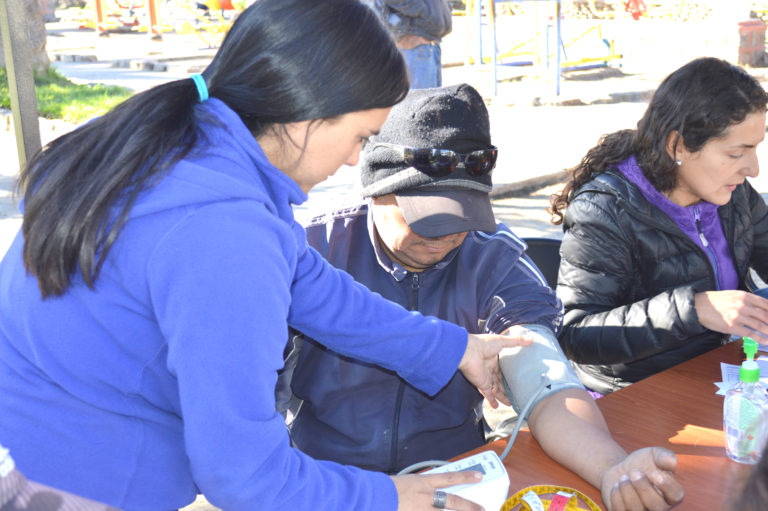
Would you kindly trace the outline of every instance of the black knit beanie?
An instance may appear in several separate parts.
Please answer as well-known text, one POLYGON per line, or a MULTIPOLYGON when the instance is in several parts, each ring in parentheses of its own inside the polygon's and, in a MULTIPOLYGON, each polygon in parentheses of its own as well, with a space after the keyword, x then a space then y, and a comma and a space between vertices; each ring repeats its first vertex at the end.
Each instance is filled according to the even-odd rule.
POLYGON ((433 177, 409 167, 397 153, 381 146, 376 148, 375 143, 386 143, 418 148, 432 148, 447 149, 462 153, 489 148, 491 144, 489 116, 482 98, 476 90, 466 83, 448 87, 411 90, 404 100, 393 107, 378 135, 372 136, 363 151, 360 166, 363 195, 375 197, 408 189, 426 187, 470 189, 488 193, 493 188, 490 172, 480 177, 467 174, 461 166, 448 176, 433 177))

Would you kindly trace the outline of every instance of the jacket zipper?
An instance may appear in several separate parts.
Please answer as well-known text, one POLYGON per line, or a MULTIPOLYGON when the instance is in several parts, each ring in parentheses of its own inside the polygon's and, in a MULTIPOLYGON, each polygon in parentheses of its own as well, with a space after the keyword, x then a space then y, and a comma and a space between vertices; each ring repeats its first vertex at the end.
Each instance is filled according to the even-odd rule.
POLYGON ((701 225, 701 214, 699 206, 694 206, 693 211, 698 235, 706 251, 713 268, 715 275, 715 286, 718 291, 719 289, 719 270, 715 253, 712 248, 703 232, 701 225))
POLYGON ((413 273, 412 275, 411 292, 411 301, 409 306, 409 310, 414 311, 418 311, 418 298, 420 286, 420 278, 419 273, 413 273))
MULTIPOLYGON (((390 455, 390 469, 393 470, 398 456, 398 446, 399 424, 403 397, 405 389, 405 383, 401 380, 398 387, 392 433, 392 439, 390 455)), ((411 292, 411 298, 408 310, 414 311, 418 310, 418 298, 420 286, 420 273, 412 273, 411 292)))
MULTIPOLYGON (((735 228, 734 224, 735 220, 735 214, 730 214, 728 217, 728 227, 724 234, 729 252, 730 255, 737 273, 738 283, 746 282, 746 277, 749 271, 749 263, 747 261, 746 270, 742 272, 742 268, 740 268, 734 252, 734 245, 731 240, 728 239, 729 234, 735 232, 735 228)), ((721 221, 722 223, 722 216, 721 221)))
MULTIPOLYGON (((661 221, 652 216, 641 216, 637 215, 629 208, 625 208, 628 214, 641 222, 645 222, 663 232, 681 239, 684 243, 688 244, 701 253, 709 260, 708 251, 697 244, 676 225, 674 229, 669 227, 668 223, 673 223, 675 222, 664 215, 667 219, 667 222, 661 221)), ((711 264, 708 267, 708 273, 716 289, 719 285, 719 280, 715 274, 711 264)), ((623 201, 618 201, 617 204, 619 204, 623 201)))

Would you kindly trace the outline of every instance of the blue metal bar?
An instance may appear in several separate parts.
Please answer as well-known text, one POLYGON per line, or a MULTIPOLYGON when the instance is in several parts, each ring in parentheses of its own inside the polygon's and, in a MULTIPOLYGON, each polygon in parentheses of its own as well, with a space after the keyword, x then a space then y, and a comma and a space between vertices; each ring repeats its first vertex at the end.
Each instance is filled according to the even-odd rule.
POLYGON ((477 64, 481 67, 483 63, 482 54, 482 0, 474 0, 476 9, 477 31, 478 37, 477 64))
POLYGON ((498 75, 497 71, 498 55, 498 49, 496 33, 496 17, 495 4, 494 0, 489 0, 489 8, 493 11, 488 13, 492 20, 493 48, 493 89, 494 97, 498 95, 498 75))
MULTIPOLYGON (((561 0, 554 0, 556 17, 555 25, 556 29, 556 86, 556 95, 560 96, 560 90, 562 67, 561 51, 562 45, 561 16, 561 0)), ((495 17, 491 27, 493 39, 493 67, 494 95, 496 95, 498 82, 497 75, 497 65, 498 51, 496 34, 495 17)), ((482 36, 481 32, 482 28, 481 18, 482 0, 475 0, 478 4, 478 30, 479 38, 478 51, 480 56, 478 63, 482 66, 482 36)), ((490 8, 495 10, 495 4, 497 1, 501 3, 529 1, 553 1, 551 0, 489 0, 490 8)), ((546 60, 547 69, 549 69, 549 36, 548 32, 549 26, 547 26, 546 43, 546 60)))
POLYGON ((556 7, 555 5, 556 15, 557 48, 556 59, 556 95, 560 96, 561 69, 561 49, 562 45, 561 22, 561 4, 560 0, 556 0, 556 7))

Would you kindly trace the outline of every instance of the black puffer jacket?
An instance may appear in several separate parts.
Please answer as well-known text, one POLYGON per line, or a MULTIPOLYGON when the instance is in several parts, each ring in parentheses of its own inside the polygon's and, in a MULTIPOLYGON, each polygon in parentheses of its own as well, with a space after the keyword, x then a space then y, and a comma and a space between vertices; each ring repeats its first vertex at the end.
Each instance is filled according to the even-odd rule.
MULTIPOLYGON (((575 362, 577 372, 586 386, 602 393, 610 392, 682 362, 727 342, 729 336, 706 329, 699 323, 694 304, 694 293, 716 289, 715 276, 706 254, 686 236, 666 214, 646 200, 641 191, 618 171, 610 170, 583 185, 566 210, 557 292, 563 302, 566 311, 560 342, 567 356, 575 362)), ((745 278, 751 266, 764 281, 768 275, 768 207, 759 194, 746 182, 733 192, 730 202, 718 209, 739 277, 740 288, 746 289, 745 278)))

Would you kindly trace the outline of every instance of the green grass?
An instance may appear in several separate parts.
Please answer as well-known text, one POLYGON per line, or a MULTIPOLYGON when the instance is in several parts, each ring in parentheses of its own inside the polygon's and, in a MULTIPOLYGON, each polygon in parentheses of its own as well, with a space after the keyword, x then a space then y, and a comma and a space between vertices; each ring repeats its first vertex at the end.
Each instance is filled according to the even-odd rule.
MULTIPOLYGON (((80 123, 105 113, 112 108, 134 94, 131 89, 115 86, 109 86, 98 84, 75 84, 51 67, 45 73, 36 74, 35 79, 38 114, 42 117, 53 119, 60 119, 74 123, 80 123)), ((10 97, 6 70, 0 66, 0 108, 10 109, 10 97)))

